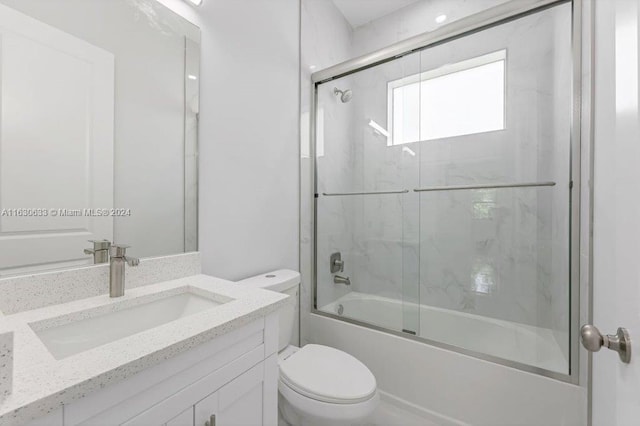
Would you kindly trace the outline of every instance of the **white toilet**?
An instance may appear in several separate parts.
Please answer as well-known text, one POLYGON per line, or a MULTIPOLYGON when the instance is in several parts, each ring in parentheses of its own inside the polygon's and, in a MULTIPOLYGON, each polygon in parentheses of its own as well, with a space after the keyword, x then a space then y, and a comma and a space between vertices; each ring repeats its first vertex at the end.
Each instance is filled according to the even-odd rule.
POLYGON ((375 378, 369 369, 357 359, 342 351, 327 346, 311 344, 299 348, 289 344, 296 316, 300 275, 296 271, 280 270, 240 281, 239 284, 285 293, 295 298, 297 304, 288 306, 280 312, 279 367, 279 410, 283 419, 292 426, 343 426, 361 424, 374 410, 380 401, 375 378))

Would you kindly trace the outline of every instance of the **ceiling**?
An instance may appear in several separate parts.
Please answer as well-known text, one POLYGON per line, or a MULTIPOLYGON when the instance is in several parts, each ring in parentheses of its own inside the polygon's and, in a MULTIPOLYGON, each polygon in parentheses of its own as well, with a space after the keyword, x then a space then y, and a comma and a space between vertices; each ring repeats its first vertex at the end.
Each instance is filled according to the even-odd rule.
POLYGON ((410 4, 420 0, 333 0, 333 2, 353 28, 357 27, 389 14, 410 4))

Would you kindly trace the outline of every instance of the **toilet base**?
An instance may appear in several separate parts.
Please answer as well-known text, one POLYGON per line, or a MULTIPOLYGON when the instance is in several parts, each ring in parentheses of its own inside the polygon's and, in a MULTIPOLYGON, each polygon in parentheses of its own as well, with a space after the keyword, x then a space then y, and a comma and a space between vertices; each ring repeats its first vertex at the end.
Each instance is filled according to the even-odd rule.
POLYGON ((380 398, 378 392, 370 399, 363 402, 352 404, 331 404, 313 400, 298 394, 281 383, 279 385, 278 405, 279 413, 283 420, 290 426, 347 426, 362 425, 365 420, 375 409, 378 406, 380 398))

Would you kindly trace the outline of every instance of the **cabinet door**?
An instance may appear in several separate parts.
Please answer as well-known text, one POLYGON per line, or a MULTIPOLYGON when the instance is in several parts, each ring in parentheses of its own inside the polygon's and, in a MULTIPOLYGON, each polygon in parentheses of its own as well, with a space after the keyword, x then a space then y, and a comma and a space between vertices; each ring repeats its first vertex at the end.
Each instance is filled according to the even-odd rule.
POLYGON ((264 370, 263 364, 259 364, 229 383, 195 405, 195 426, 263 426, 263 392, 264 370))
POLYGON ((186 410, 166 423, 164 426, 194 426, 194 409, 195 408, 191 407, 186 410))
POLYGON ((219 391, 210 395, 199 402, 195 406, 195 419, 194 423, 198 426, 205 426, 209 421, 208 426, 218 426, 217 418, 219 414, 219 391))

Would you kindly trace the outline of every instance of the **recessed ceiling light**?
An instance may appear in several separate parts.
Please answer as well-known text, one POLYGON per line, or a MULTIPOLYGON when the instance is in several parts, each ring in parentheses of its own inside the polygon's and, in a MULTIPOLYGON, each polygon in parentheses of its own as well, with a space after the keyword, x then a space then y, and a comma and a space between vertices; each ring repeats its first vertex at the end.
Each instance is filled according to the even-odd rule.
POLYGON ((317 68, 315 65, 312 65, 308 67, 310 68, 308 69, 313 70, 317 68))
POLYGON ((195 5, 196 6, 200 6, 202 4, 203 0, 184 0, 191 4, 195 5))
POLYGON ((447 18, 447 15, 443 14, 441 14, 435 18, 435 22, 439 24, 445 22, 447 18))
POLYGON ((193 80, 197 80, 197 76, 193 75, 189 74, 191 75, 188 75, 188 79, 193 80))

